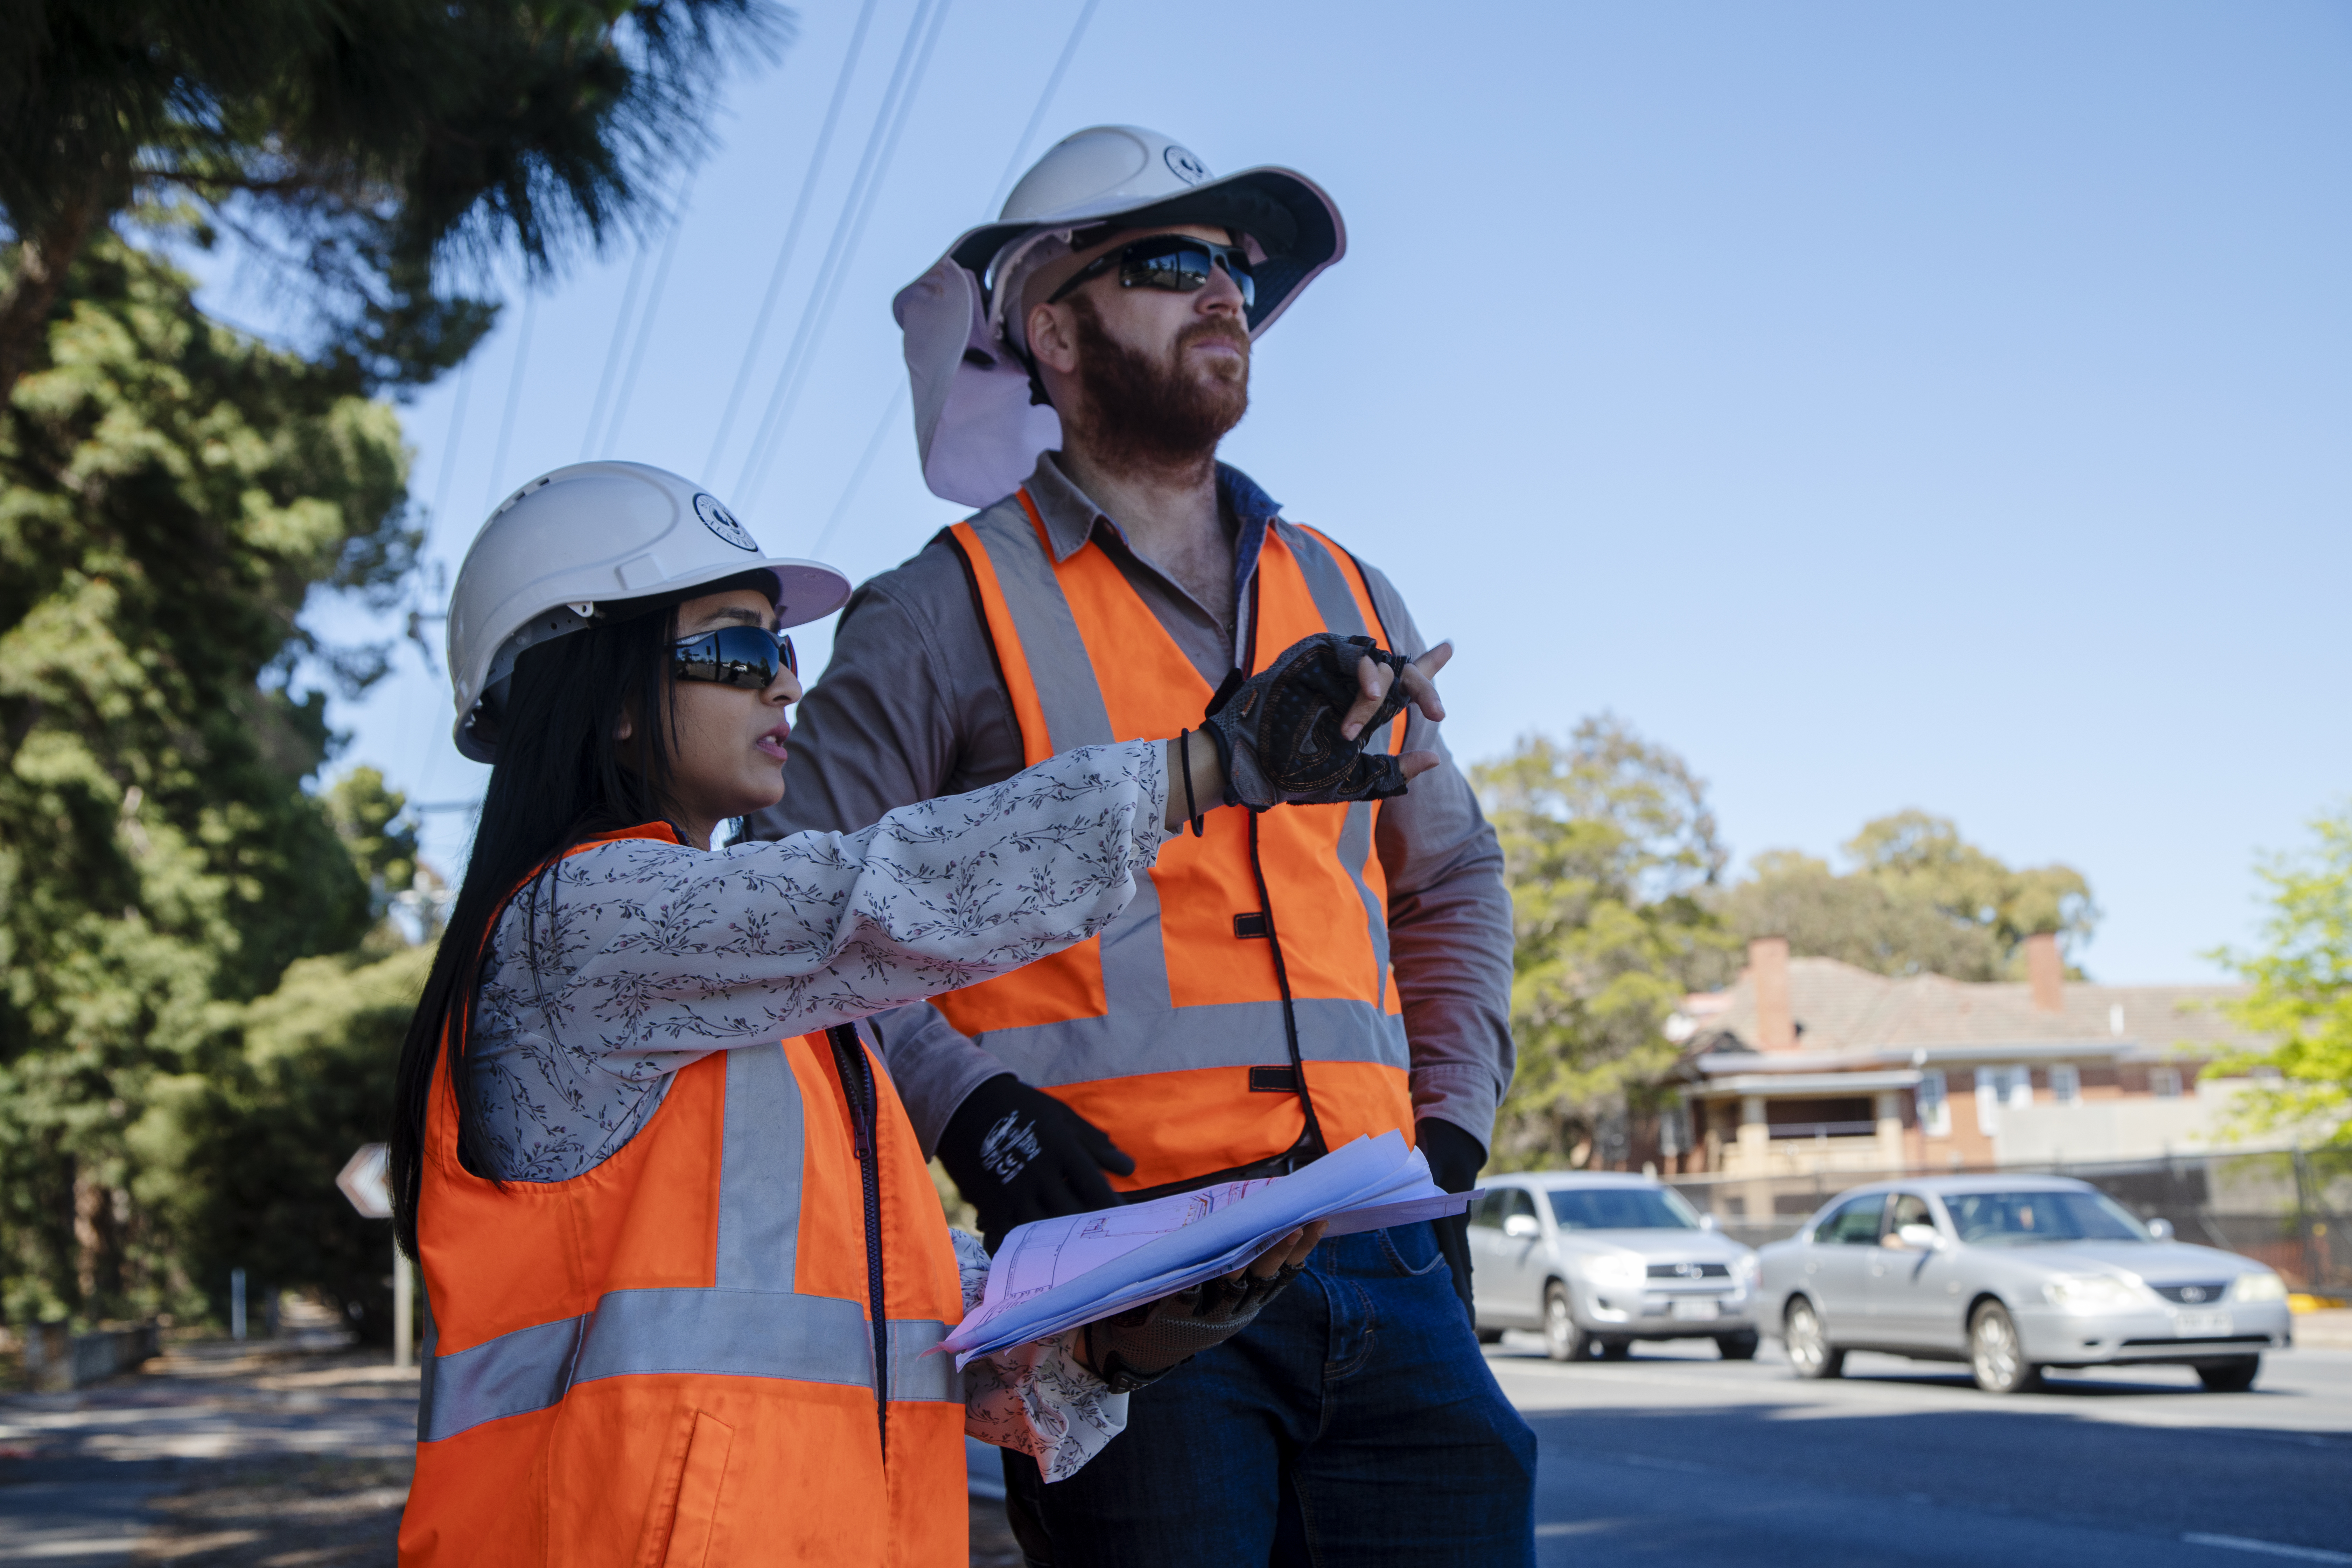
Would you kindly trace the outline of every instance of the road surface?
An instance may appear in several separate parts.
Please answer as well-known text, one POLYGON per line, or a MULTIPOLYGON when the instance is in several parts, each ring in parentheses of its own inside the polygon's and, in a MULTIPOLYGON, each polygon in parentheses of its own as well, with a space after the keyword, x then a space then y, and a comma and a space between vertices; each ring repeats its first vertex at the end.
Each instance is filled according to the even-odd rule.
POLYGON ((1960 1369, 1855 1353, 1841 1381, 1797 1381, 1769 1342, 1757 1363, 1723 1363, 1703 1341, 1648 1348, 1626 1362, 1552 1364, 1533 1338, 1514 1334, 1489 1353, 1496 1376, 1538 1435, 1538 1562, 1582 1568, 1669 1562, 1681 1568, 1916 1564, 2160 1568, 2252 1568, 2296 1562, 2352 1564, 2352 1350, 2298 1350, 2267 1357, 2262 1381, 2247 1394, 2207 1394, 2187 1368, 2053 1374, 2045 1392, 2000 1398, 1978 1392, 1960 1369))

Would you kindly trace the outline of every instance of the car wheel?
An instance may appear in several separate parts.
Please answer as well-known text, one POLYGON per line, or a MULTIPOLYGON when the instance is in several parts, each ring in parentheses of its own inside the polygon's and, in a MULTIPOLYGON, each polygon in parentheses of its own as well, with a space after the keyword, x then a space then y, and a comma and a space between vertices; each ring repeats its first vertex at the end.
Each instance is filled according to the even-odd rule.
POLYGON ((2039 1384, 2041 1369, 2027 1361, 2014 1321, 2001 1304, 1988 1301, 1977 1310, 1970 1326, 1969 1351, 1971 1371, 1979 1386, 1988 1392, 2007 1394, 2029 1389, 2039 1384))
POLYGON ((1544 1317, 1544 1335, 1549 1354, 1554 1361, 1573 1362, 1590 1359, 1592 1344, 1591 1338, 1575 1321, 1567 1290, 1563 1285, 1555 1282, 1547 1287, 1544 1317))
POLYGON ((2261 1360, 2260 1356, 2249 1356, 2216 1363, 2199 1364, 2196 1369, 2204 1388, 2209 1392, 2224 1393, 2242 1393, 2252 1388, 2260 1371, 2261 1360))
POLYGON ((1753 1361, 1759 1350, 1759 1337, 1755 1331, 1717 1336, 1716 1341, 1721 1359, 1727 1361, 1753 1361))
POLYGON ((1818 1312, 1808 1300, 1801 1297, 1790 1302, 1784 1321, 1784 1339, 1790 1363, 1800 1377, 1811 1380, 1834 1378, 1842 1376, 1844 1351, 1830 1345, 1818 1312))

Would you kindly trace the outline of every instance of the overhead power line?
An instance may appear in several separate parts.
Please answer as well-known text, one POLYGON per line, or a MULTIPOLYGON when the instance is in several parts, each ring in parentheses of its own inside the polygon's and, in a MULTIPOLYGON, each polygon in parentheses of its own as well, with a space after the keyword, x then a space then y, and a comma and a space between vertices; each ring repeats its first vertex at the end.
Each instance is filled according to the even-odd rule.
POLYGON ((527 364, 535 317, 536 293, 526 283, 523 315, 511 370, 506 403, 482 510, 487 512, 499 499, 520 401, 520 395, 527 364))
POLYGON ((819 180, 876 5, 876 0, 864 0, 803 180, 800 190, 730 392, 717 427, 703 472, 714 474, 753 368, 819 180))
POLYGON ((897 63, 823 263, 736 487, 739 504, 747 508, 753 503, 835 304, 892 157, 949 7, 950 0, 919 0, 897 63))
POLYGON ((640 376, 655 323, 666 293, 666 287, 679 236, 685 225, 691 198, 690 190, 669 226, 656 265, 648 299, 639 321, 636 338, 626 370, 617 390, 607 428, 599 446, 605 454, 611 455, 617 442, 628 405, 640 376))
POLYGON ((648 247, 641 241, 635 248, 592 410, 583 436, 579 459, 584 462, 597 456, 597 437, 620 359, 633 307, 642 278, 648 247))
MULTIPOLYGON (((1021 169, 1025 155, 1045 117, 1100 0, 1085 0, 1021 136, 1013 149, 997 189, 982 216, 983 222, 995 216, 1021 169)), ((821 555, 857 496, 909 387, 902 377, 897 382, 852 474, 824 526, 808 550, 812 555, 821 555)))
POLYGON ((432 510, 432 519, 436 525, 442 516, 453 476, 456 457, 464 429, 464 417, 472 373, 472 360, 470 354, 459 369, 439 477, 436 485, 432 510))
POLYGON ((1066 42, 982 218, 985 222, 997 216, 1022 168, 1022 164, 1072 61, 1100 0, 1085 0, 1066 42))

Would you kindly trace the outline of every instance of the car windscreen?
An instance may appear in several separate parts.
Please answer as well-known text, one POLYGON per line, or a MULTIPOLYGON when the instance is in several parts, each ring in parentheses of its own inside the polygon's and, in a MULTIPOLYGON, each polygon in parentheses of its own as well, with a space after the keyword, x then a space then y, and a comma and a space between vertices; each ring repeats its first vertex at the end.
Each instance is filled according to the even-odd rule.
POLYGON ((1697 1213, 1676 1194, 1663 1188, 1612 1187, 1553 1189, 1549 1195, 1557 1223, 1564 1230, 1665 1229, 1700 1229, 1697 1213))
POLYGON ((2104 1194, 2071 1191, 2024 1191, 1947 1194, 1942 1198, 1960 1239, 1968 1244, 1998 1246, 2088 1240, 2144 1241, 2150 1239, 2139 1221, 2104 1194))

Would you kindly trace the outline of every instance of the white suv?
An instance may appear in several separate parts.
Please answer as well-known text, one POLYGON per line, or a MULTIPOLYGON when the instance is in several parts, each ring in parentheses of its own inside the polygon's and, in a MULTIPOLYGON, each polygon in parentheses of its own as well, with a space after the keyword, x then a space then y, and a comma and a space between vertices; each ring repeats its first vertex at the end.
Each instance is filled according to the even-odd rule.
POLYGON ((1628 1173, 1520 1173, 1482 1180, 1468 1214, 1475 1319, 1480 1340, 1492 1343, 1506 1328, 1540 1329, 1554 1360, 1624 1357, 1634 1340, 1713 1338, 1725 1360, 1752 1359, 1759 1342, 1755 1308, 1756 1253, 1716 1231, 1713 1222, 1656 1180, 1628 1173))

